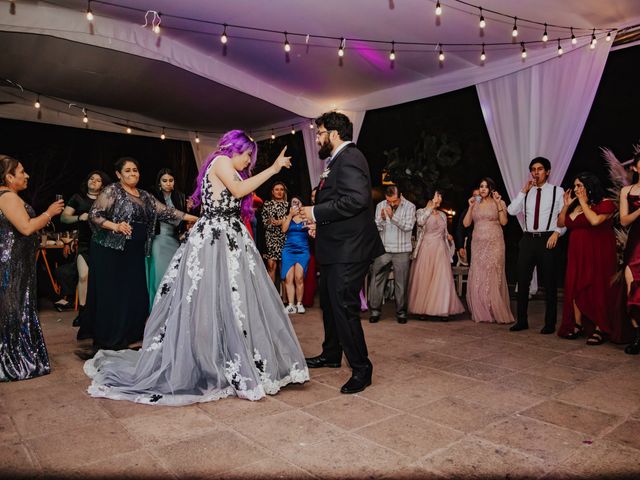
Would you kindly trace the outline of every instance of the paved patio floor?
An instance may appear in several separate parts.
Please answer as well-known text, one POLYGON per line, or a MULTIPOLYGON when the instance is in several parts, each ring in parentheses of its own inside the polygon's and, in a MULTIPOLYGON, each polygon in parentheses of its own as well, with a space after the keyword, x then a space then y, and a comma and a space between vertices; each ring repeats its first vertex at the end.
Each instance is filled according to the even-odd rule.
MULTIPOLYGON (((406 325, 397 324, 389 308, 378 325, 363 321, 374 367, 374 384, 360 395, 340 395, 339 388, 350 376, 347 368, 311 370, 312 380, 305 385, 285 387, 278 395, 256 402, 233 399, 179 408, 139 405, 126 402, 91 398, 84 392, 89 383, 75 354, 75 330, 70 324, 74 314, 43 311, 41 317, 53 367, 53 374, 33 380, 0 385, 0 476, 8 478, 370 478, 640 478, 640 358, 624 355, 621 346, 610 344, 594 347, 537 333, 542 323, 542 303, 532 302, 532 330, 512 334, 506 326, 473 323, 465 316, 448 323, 412 320, 406 325)), ((304 351, 308 356, 318 354, 323 332, 319 309, 311 309, 304 315, 291 316, 304 351)))

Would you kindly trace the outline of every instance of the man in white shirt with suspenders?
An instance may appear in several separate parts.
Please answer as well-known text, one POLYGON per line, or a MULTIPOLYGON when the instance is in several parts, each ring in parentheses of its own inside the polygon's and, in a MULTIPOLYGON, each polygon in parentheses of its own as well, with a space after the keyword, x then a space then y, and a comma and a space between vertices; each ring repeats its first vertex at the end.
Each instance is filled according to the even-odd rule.
POLYGON ((559 237, 565 233, 566 229, 557 227, 557 218, 563 206, 563 190, 559 187, 546 183, 551 169, 550 161, 543 157, 536 157, 529 164, 531 177, 506 210, 513 216, 523 213, 525 222, 523 236, 519 244, 519 250, 517 270, 517 323, 510 328, 511 332, 528 329, 528 319, 527 315, 529 295, 529 288, 534 268, 537 268, 543 278, 545 291, 545 322, 540 334, 551 334, 555 332, 557 312, 557 271, 558 257, 556 245, 559 237))

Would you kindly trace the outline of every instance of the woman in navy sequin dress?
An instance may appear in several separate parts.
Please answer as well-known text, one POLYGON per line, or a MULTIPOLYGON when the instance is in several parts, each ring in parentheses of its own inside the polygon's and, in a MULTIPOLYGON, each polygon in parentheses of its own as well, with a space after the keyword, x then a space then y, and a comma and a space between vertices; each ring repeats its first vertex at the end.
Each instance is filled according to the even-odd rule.
POLYGON ((46 226, 52 217, 61 213, 64 206, 63 200, 53 203, 41 216, 36 216, 33 209, 16 194, 27 187, 28 176, 23 167, 18 161, 8 156, 0 155, 0 381, 22 380, 48 374, 50 370, 49 360, 37 313, 36 280, 36 254, 38 246, 38 236, 36 232, 46 226))

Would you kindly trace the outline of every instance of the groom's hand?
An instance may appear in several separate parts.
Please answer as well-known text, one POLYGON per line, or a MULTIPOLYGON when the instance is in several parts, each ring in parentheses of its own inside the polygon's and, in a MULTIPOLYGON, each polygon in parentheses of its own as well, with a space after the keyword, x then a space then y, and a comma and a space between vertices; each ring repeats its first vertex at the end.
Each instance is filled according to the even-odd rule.
POLYGON ((300 209, 298 213, 308 224, 315 223, 315 220, 313 216, 312 211, 313 207, 311 206, 305 206, 300 209))

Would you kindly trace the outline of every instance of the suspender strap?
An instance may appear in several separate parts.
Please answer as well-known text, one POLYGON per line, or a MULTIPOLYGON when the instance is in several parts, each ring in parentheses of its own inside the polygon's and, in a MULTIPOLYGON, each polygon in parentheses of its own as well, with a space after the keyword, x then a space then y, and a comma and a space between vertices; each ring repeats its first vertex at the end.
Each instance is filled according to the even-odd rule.
POLYGON ((554 185, 553 191, 552 204, 550 210, 547 227, 546 230, 549 231, 550 229, 551 224, 555 208, 556 192, 557 187, 555 186, 554 185))
POLYGON ((526 204, 528 196, 529 191, 527 191, 525 195, 524 204, 524 209, 523 207, 524 213, 524 219, 525 225, 524 230, 527 231, 527 213, 526 215, 527 210, 527 206, 526 204))

